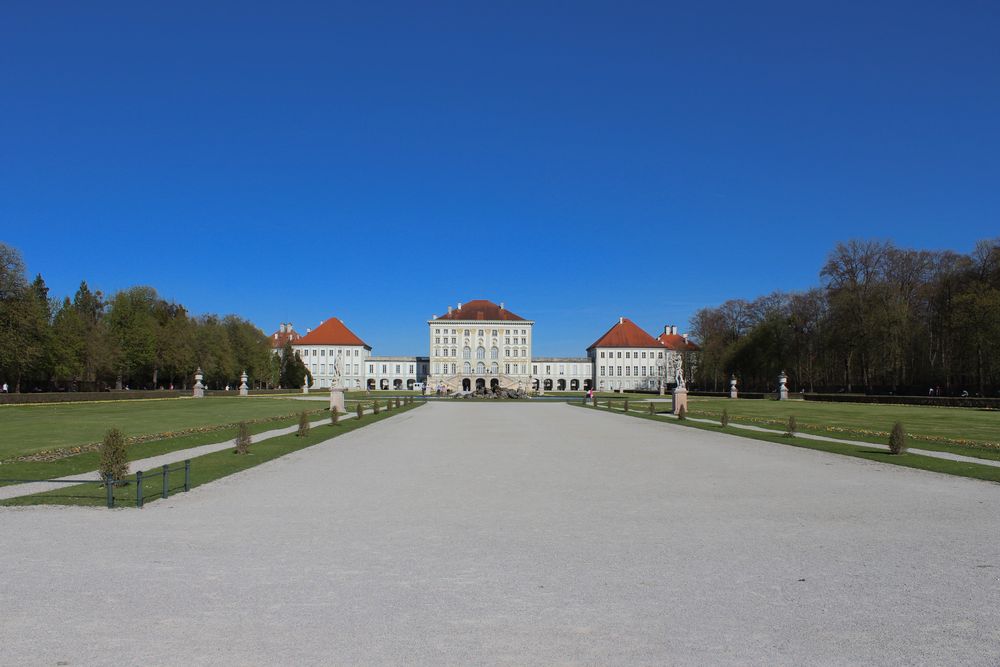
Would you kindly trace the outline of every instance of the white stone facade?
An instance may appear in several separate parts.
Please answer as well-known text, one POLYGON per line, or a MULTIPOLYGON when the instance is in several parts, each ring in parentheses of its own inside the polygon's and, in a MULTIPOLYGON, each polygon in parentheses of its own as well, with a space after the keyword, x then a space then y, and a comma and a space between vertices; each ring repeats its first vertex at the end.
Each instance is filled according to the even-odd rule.
POLYGON ((598 347, 590 351, 595 375, 597 391, 659 390, 662 382, 668 384, 673 381, 668 368, 671 355, 678 355, 661 347, 625 348, 606 348, 598 347))
POLYGON ((593 385, 594 377, 592 360, 586 357, 578 358, 571 358, 558 357, 554 358, 535 358, 532 363, 533 389, 540 389, 544 391, 588 391, 593 385))
POLYGON ((419 385, 426 384, 429 362, 428 357, 388 356, 372 356, 367 359, 366 370, 365 387, 370 390, 413 390, 419 385))
POLYGON ((370 350, 363 346, 313 345, 303 345, 293 344, 293 349, 313 375, 313 388, 329 388, 333 386, 334 368, 337 352, 343 354, 343 363, 344 373, 341 379, 341 387, 348 389, 360 389, 364 388, 367 375, 366 363, 370 356, 370 350))

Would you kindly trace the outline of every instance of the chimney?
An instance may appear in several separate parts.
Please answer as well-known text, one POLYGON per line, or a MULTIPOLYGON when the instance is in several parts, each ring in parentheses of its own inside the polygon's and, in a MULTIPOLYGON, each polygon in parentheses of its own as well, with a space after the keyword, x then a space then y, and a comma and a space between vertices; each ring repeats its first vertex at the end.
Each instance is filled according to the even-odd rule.
POLYGON ((448 308, 448 314, 451 314, 452 312, 452 306, 449 305, 448 308))
POLYGON ((685 343, 689 342, 688 341, 688 334, 686 333, 682 335, 685 343))
POLYGON ((670 329, 671 329, 670 325, 665 325, 664 328, 664 332, 663 330, 664 335, 669 335, 670 333, 670 329))
POLYGON ((500 305, 500 310, 504 310, 505 307, 504 302, 501 302, 500 305))
POLYGON ((462 306, 462 302, 458 302, 457 305, 457 309, 460 310, 461 310, 462 306))
POLYGON ((619 319, 619 324, 623 324, 624 318, 625 317, 620 316, 619 319))
POLYGON ((673 327, 672 325, 672 333, 675 335, 679 334, 678 333, 678 328, 675 324, 673 327))
POLYGON ((310 332, 311 334, 311 328, 307 328, 307 336, 310 332))

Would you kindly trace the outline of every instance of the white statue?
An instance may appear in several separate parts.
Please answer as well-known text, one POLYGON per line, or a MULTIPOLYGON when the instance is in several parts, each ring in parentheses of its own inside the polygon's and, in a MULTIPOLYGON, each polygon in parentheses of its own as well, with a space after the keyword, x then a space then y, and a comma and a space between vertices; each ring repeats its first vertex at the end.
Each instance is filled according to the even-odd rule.
POLYGON ((677 361, 675 378, 677 389, 686 389, 686 384, 684 379, 683 368, 683 363, 682 358, 678 355, 677 361))
POLYGON ((332 386, 340 388, 342 377, 344 373, 344 364, 342 351, 338 350, 335 362, 333 366, 333 373, 332 386))

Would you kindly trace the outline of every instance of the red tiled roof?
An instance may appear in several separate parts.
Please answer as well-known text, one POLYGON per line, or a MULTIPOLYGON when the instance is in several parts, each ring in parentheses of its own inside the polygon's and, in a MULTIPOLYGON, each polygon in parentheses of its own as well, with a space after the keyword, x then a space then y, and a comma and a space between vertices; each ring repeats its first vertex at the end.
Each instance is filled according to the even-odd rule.
POLYGON ((701 348, 696 344, 686 339, 683 335, 662 333, 656 338, 662 345, 668 349, 676 351, 700 351, 701 348))
POLYGON ((296 341, 295 345, 359 345, 371 349, 368 345, 352 332, 335 316, 325 321, 318 327, 296 341))
POLYGON ((525 321, 523 318, 511 312, 488 300, 473 300, 450 312, 437 318, 448 320, 491 320, 514 321, 525 321))
POLYGON ((641 348, 660 347, 660 343, 637 325, 627 318, 620 318, 620 322, 616 324, 601 337, 586 349, 590 349, 597 347, 636 347, 641 348))
POLYGON ((282 331, 278 331, 273 333, 270 338, 272 348, 277 349, 283 348, 286 342, 290 341, 290 342, 295 343, 300 338, 300 334, 299 334, 293 330, 289 331, 282 331))

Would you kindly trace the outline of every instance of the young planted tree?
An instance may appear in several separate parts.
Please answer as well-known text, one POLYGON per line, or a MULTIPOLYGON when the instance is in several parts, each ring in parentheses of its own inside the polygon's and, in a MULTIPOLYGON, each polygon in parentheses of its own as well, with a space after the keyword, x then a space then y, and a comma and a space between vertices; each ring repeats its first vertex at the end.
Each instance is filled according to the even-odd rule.
POLYGON ((373 402, 373 414, 377 415, 380 411, 379 403, 377 397, 373 402))
POLYGON ((625 399, 623 408, 623 412, 626 412, 626 414, 629 410, 629 404, 628 399, 625 399))
POLYGON ((651 401, 648 405, 649 413, 650 416, 654 416, 655 414, 654 404, 651 401))
POLYGON ((358 420, 362 419, 364 412, 364 408, 362 402, 359 400, 356 405, 356 415, 358 420))
POLYGON ((896 421, 890 435, 889 442, 889 446, 890 452, 894 455, 901 455, 905 453, 907 449, 906 434, 900 421, 896 421))
POLYGON ((592 404, 594 408, 598 407, 598 401, 596 393, 592 396, 592 404))
POLYGON ((124 486, 124 478, 130 473, 124 434, 118 428, 112 428, 106 432, 101 444, 100 451, 99 473, 102 479, 106 480, 109 476, 114 480, 116 486, 124 486))
POLYGON ((797 432, 797 422, 796 417, 793 415, 789 417, 786 428, 785 436, 790 437, 794 437, 797 432))
POLYGON ((298 430, 296 434, 298 436, 303 437, 308 435, 310 430, 310 425, 309 418, 306 412, 302 411, 300 414, 299 421, 298 430))
POLYGON ((339 421, 339 412, 335 407, 330 410, 330 426, 334 426, 338 425, 339 421))
POLYGON ((235 440, 235 453, 237 454, 244 455, 249 454, 250 446, 252 444, 252 440, 247 423, 243 421, 240 421, 237 427, 237 432, 235 440))
POLYGON ((724 428, 728 427, 729 423, 729 418, 728 409, 724 408, 720 418, 720 427, 724 428))

